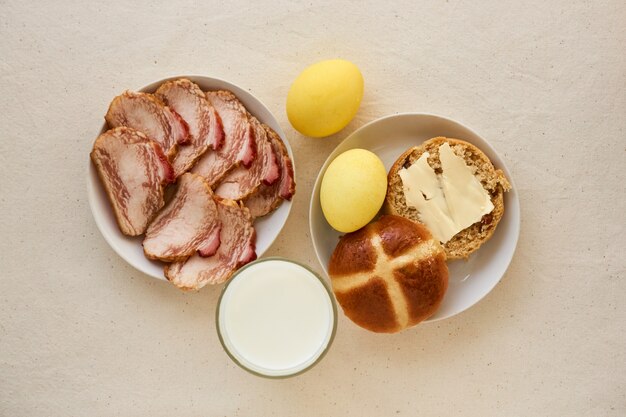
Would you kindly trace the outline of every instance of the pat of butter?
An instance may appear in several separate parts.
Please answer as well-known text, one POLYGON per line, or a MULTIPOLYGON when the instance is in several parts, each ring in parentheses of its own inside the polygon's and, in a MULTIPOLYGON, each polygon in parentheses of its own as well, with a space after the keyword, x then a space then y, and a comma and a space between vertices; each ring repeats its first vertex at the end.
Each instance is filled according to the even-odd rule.
POLYGON ((438 177, 427 161, 429 153, 425 152, 416 162, 407 169, 405 168, 398 171, 403 183, 403 189, 407 205, 414 207, 417 209, 420 220, 427 226, 435 238, 442 242, 446 242, 458 232, 457 227, 451 217, 445 197, 438 177))
POLYGON ((490 213, 494 208, 489 195, 462 158, 454 154, 448 143, 444 143, 439 149, 439 156, 443 174, 437 175, 427 162, 430 153, 425 152, 417 161, 408 168, 404 168, 399 171, 407 204, 417 209, 420 220, 429 228, 434 237, 444 244, 459 232, 477 222, 486 214, 490 213))

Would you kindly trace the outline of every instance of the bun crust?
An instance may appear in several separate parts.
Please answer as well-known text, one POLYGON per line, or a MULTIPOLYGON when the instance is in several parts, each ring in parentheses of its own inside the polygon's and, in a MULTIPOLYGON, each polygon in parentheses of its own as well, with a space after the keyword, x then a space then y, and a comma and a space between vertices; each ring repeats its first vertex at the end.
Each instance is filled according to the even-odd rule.
POLYGON ((335 295, 345 314, 358 325, 373 332, 394 333, 415 325, 434 314, 440 305, 448 286, 448 272, 445 253, 442 247, 432 236, 425 226, 398 216, 387 215, 357 231, 343 236, 332 254, 329 265, 329 271, 335 295))
POLYGON ((414 221, 420 222, 417 210, 413 207, 407 205, 403 190, 402 181, 398 173, 401 168, 410 166, 418 160, 424 152, 429 152, 428 163, 439 175, 442 171, 439 156, 439 147, 444 143, 448 143, 455 154, 463 158, 468 166, 474 171, 475 175, 489 194, 494 207, 492 212, 483 216, 481 220, 456 234, 453 238, 443 245, 448 259, 465 259, 476 250, 492 236, 504 213, 504 193, 512 188, 510 184, 502 171, 495 168, 487 156, 475 146, 467 142, 461 140, 442 137, 436 137, 406 151, 398 158, 390 170, 388 176, 388 188, 383 209, 385 213, 401 216, 414 221))

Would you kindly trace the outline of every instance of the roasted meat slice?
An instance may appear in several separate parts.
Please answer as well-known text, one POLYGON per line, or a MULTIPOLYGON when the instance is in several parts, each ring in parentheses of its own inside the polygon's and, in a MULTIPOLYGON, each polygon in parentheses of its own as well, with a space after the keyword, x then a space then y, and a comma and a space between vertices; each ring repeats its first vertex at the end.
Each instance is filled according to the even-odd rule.
POLYGON ((225 138, 223 146, 217 151, 206 152, 198 161, 192 169, 193 172, 202 176, 213 186, 218 183, 226 173, 240 164, 249 168, 256 155, 256 149, 254 132, 245 108, 241 102, 230 91, 209 91, 205 95, 219 115, 223 127, 225 138))
POLYGON ((248 209, 239 203, 232 200, 224 200, 217 198, 217 209, 222 226, 220 232, 220 246, 212 257, 202 257, 197 254, 184 261, 170 264, 165 267, 165 275, 167 279, 183 290, 197 290, 208 284, 218 284, 224 282, 240 267, 256 258, 255 247, 256 235, 248 209))
POLYGON ((285 146, 281 139, 276 132, 267 125, 263 125, 273 151, 276 156, 280 173, 279 179, 271 185, 261 184, 259 188, 252 194, 243 200, 244 204, 250 211, 252 217, 257 218, 265 215, 276 209, 283 200, 290 200, 295 193, 295 182, 292 162, 285 146))
POLYGON ((145 255, 150 259, 160 260, 169 262, 185 260, 201 248, 205 252, 215 252, 219 243, 219 236, 220 222, 218 218, 218 213, 212 190, 201 177, 190 173, 184 173, 178 180, 178 187, 173 197, 150 224, 147 230, 143 245, 145 255))
POLYGON ((248 116, 254 131, 256 142, 256 156, 249 169, 242 166, 236 167, 225 175, 218 185, 215 191, 216 195, 228 199, 239 200, 244 198, 256 191, 262 183, 268 185, 275 183, 280 178, 280 171, 275 154, 269 141, 265 130, 260 122, 253 116, 249 114, 248 116))
POLYGON ((107 193, 121 232, 132 237, 144 233, 149 223, 164 204, 163 193, 163 185, 175 181, 174 172, 158 143, 150 140, 142 133, 131 128, 123 127, 117 127, 102 134, 96 139, 90 156, 97 169, 101 181, 107 193))
POLYGON ((186 123, 189 129, 189 142, 183 146, 179 146, 177 154, 173 158, 172 164, 177 175, 189 170, 198 158, 210 148, 216 151, 224 142, 224 133, 221 121, 212 105, 208 101, 204 93, 199 86, 187 79, 178 79, 163 83, 154 94, 179 115, 186 123))
POLYGON ((105 119, 110 127, 127 126, 144 133, 148 138, 157 142, 171 160, 175 154, 177 144, 183 144, 188 142, 188 127, 184 120, 175 112, 168 107, 160 100, 151 94, 136 92, 126 91, 111 102, 105 119))

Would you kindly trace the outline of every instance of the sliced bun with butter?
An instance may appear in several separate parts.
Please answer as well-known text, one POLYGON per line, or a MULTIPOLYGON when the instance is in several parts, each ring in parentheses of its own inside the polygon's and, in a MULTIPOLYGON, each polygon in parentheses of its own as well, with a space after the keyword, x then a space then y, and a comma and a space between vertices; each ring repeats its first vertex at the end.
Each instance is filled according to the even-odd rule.
POLYGON ((386 213, 398 215, 414 221, 421 221, 443 245, 448 259, 457 259, 466 258, 492 236, 504 212, 504 192, 510 190, 511 186, 502 171, 495 168, 487 156, 475 146, 462 140, 440 137, 436 137, 408 150, 397 159, 388 175, 388 187, 384 207, 386 213))
POLYGON ((448 270, 445 260, 445 252, 441 245, 423 225, 398 216, 384 215, 377 220, 354 232, 342 236, 330 259, 329 272, 334 293, 346 316, 358 325, 373 332, 394 333, 415 325, 434 314, 440 305, 448 286, 448 270))

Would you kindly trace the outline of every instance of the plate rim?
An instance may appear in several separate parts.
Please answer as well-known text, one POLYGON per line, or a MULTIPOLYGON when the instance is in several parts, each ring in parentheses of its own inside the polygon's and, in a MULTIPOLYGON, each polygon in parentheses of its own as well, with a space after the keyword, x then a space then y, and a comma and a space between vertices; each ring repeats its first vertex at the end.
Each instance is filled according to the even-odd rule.
MULTIPOLYGON (((149 83, 131 91, 146 92, 153 92, 157 86, 167 81, 184 78, 188 79, 195 83, 200 79, 214 83, 222 84, 225 89, 242 91, 255 101, 265 110, 272 120, 263 122, 271 125, 284 143, 292 163, 293 175, 296 180, 296 166, 291 146, 285 134, 276 117, 266 104, 249 90, 221 78, 195 74, 182 74, 184 75, 169 76, 149 83)), ((85 176, 88 200, 90 210, 99 232, 111 249, 124 261, 138 271, 152 278, 167 281, 164 274, 156 275, 143 269, 141 262, 136 262, 134 257, 124 255, 122 250, 113 243, 113 238, 102 230, 109 229, 102 217, 96 214, 96 193, 100 191, 92 186, 93 181, 92 174, 98 178, 95 182, 99 182, 99 175, 94 170, 90 155, 92 146, 88 155, 85 176)), ((272 246, 284 228, 290 216, 293 204, 293 199, 282 201, 281 206, 287 204, 286 213, 278 231, 268 244, 263 252, 257 252, 257 257, 261 258, 272 246)), ((96 138, 107 130, 107 125, 105 120, 94 137, 96 138)), ((125 239, 137 239, 143 236, 133 237, 123 235, 125 239)), ((109 205, 107 210, 112 210, 109 205)), ((270 216, 276 212, 271 212, 270 216)), ((146 257, 146 261, 151 262, 146 257)))
POLYGON ((506 260, 502 273, 485 292, 472 303, 456 312, 444 316, 425 319, 422 323, 432 323, 450 318, 460 314, 466 311, 477 304, 489 294, 503 278, 510 266, 518 246, 521 227, 521 208, 516 185, 505 161, 490 143, 473 129, 465 124, 451 118, 437 114, 424 112, 400 112, 380 117, 365 124, 352 132, 336 146, 335 146, 321 166, 312 188, 309 206, 309 232, 316 257, 326 277, 331 280, 326 266, 323 262, 319 251, 313 237, 314 233, 312 219, 313 210, 316 202, 315 195, 322 177, 331 161, 337 156, 336 153, 338 148, 354 136, 373 125, 389 119, 409 117, 429 117, 439 119, 445 122, 453 124, 465 129, 483 141, 490 152, 496 155, 502 162, 502 166, 497 167, 504 172, 511 185, 511 189, 514 190, 513 199, 514 208, 517 215, 517 220, 514 224, 514 235, 510 238, 513 242, 513 247, 509 257, 506 260))

